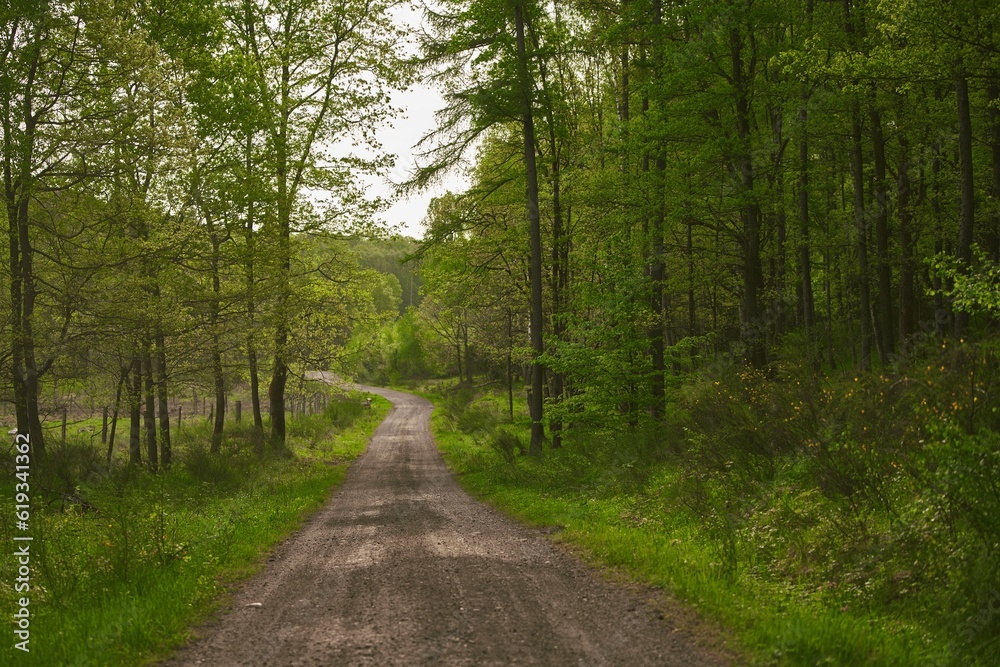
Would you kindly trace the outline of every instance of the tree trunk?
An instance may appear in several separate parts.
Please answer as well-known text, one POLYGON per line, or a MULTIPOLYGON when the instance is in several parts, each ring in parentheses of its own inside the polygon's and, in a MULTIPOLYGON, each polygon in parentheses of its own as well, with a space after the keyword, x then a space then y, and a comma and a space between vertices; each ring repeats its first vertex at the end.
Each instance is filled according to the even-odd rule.
MULTIPOLYGON (((164 334, 162 328, 157 323, 154 334, 156 379, 157 391, 161 464, 164 470, 168 470, 172 462, 172 453, 170 435, 170 419, 167 378, 167 370, 164 334)), ((154 295, 159 298, 159 287, 157 286, 154 295)))
MULTIPOLYGON (((686 241, 687 271, 688 294, 687 295, 688 317, 688 336, 693 337, 697 335, 697 320, 695 282, 695 266, 693 244, 693 235, 694 219, 689 213, 686 217, 686 241)), ((692 356, 696 354, 696 349, 692 347, 692 356)))
POLYGON ((852 109, 852 155, 851 168, 853 179, 853 198, 856 230, 858 235, 857 242, 859 277, 860 317, 859 316, 861 350, 859 363, 861 370, 869 370, 871 361, 871 350, 873 339, 871 316, 870 281, 867 240, 867 224, 864 197, 864 175, 862 133, 862 124, 859 103, 855 100, 852 109))
POLYGON ((807 125, 808 121, 808 113, 806 105, 807 95, 804 91, 801 96, 803 101, 798 114, 801 135, 799 145, 798 221, 799 225, 799 258, 800 306, 804 326, 808 335, 811 336, 815 321, 815 303, 812 286, 809 205, 809 158, 807 125))
MULTIPOLYGON (((800 136, 799 147, 798 219, 799 227, 799 280, 800 308, 805 329, 811 343, 815 324, 815 300, 812 287, 809 194, 809 154, 808 111, 809 91, 807 85, 803 85, 800 95, 800 106, 798 114, 800 136)), ((807 0, 806 11, 808 26, 811 30, 813 16, 814 0, 807 0)))
MULTIPOLYGON (((287 353, 289 317, 289 304, 291 296, 291 218, 294 195, 289 189, 289 161, 286 131, 288 120, 285 116, 283 127, 275 135, 277 199, 278 254, 277 291, 274 308, 275 316, 274 351, 272 375, 269 387, 269 410, 271 421, 270 439, 272 447, 279 449, 284 448, 286 433, 285 404, 285 393, 289 369, 287 353)), ((282 113, 291 113, 288 109, 287 90, 283 87, 281 103, 282 113)), ((283 72, 284 77, 288 77, 287 68, 283 72)))
POLYGON ((28 199, 23 199, 18 214, 18 243, 20 255, 20 272, 21 292, 20 317, 15 322, 13 334, 15 338, 20 340, 20 349, 23 366, 23 398, 28 422, 24 425, 19 424, 19 432, 29 432, 32 452, 39 460, 45 456, 44 436, 41 425, 38 405, 39 383, 41 372, 37 364, 33 329, 36 292, 33 268, 34 249, 31 242, 28 212, 28 199))
POLYGON ((141 447, 141 412, 142 370, 141 357, 137 354, 133 359, 130 367, 131 377, 128 388, 129 392, 130 416, 130 438, 129 442, 130 452, 129 463, 134 466, 138 466, 142 464, 141 447))
MULTIPOLYGON (((831 171, 827 170, 825 196, 826 202, 824 220, 823 272, 824 276, 824 290, 826 302, 826 343, 828 360, 831 370, 836 368, 836 360, 833 343, 832 290, 832 280, 831 275, 834 270, 829 240, 830 236, 830 222, 835 206, 834 200, 835 192, 835 185, 831 177, 831 171)), ((831 155, 836 156, 835 152, 831 155)))
MULTIPOLYGON (((284 285, 280 288, 277 307, 278 312, 274 338, 275 353, 271 379, 268 391, 269 397, 269 411, 271 422, 271 430, 270 439, 273 447, 280 448, 284 446, 286 429, 285 410, 285 391, 287 380, 288 370, 286 358, 286 347, 288 340, 287 322, 285 321, 289 296, 287 292, 290 287, 288 281, 290 269, 290 258, 287 253, 282 256, 282 268, 284 279, 284 285)), ((289 238, 285 237, 284 241, 287 246, 289 238)))
MULTIPOLYGON (((941 151, 939 141, 934 141, 932 145, 932 172, 931 195, 931 207, 934 223, 934 254, 938 255, 944 251, 944 244, 943 215, 941 199, 941 151)), ((935 273, 932 277, 932 284, 935 294, 934 298, 935 318, 935 331, 938 338, 943 337, 948 326, 949 315, 945 307, 942 291, 943 286, 939 274, 935 273)))
POLYGON ((894 319, 892 303, 891 269, 889 261, 888 203, 886 177, 885 143, 880 113, 872 101, 870 115, 875 173, 874 185, 875 193, 875 224, 877 259, 879 324, 881 329, 881 341, 880 350, 882 354, 881 362, 884 366, 894 351, 893 323, 894 319))
POLYGON ((463 320, 462 327, 462 341, 466 364, 466 380, 470 387, 473 385, 473 374, 472 359, 468 339, 468 331, 467 314, 463 309, 462 316, 463 320))
MULTIPOLYGON (((563 315, 563 296, 565 285, 565 247, 562 201, 561 160, 561 151, 556 129, 556 119, 543 68, 543 84, 546 102, 546 112, 549 132, 552 206, 552 237, 550 287, 552 297, 551 328, 555 341, 560 342, 564 336, 563 315)), ((562 399, 564 379, 562 372, 553 372, 550 377, 550 399, 557 402, 562 399)), ((552 419, 549 424, 553 448, 560 448, 562 443, 561 437, 562 423, 557 419, 552 419)), ((621 113, 628 114, 627 102, 621 113)), ((627 50, 622 53, 627 62, 627 50)))
POLYGON ((129 368, 122 368, 117 385, 108 440, 107 459, 107 466, 110 468, 112 461, 117 423, 119 409, 123 385, 129 372, 129 368))
POLYGON ((754 190, 754 171, 750 140, 750 119, 749 84, 744 74, 742 34, 738 26, 730 29, 729 38, 733 75, 733 84, 736 96, 736 123, 740 152, 738 165, 740 178, 742 231, 743 297, 742 330, 741 335, 745 348, 746 361, 753 366, 762 367, 767 363, 766 347, 767 325, 760 311, 759 300, 763 284, 763 275, 760 254, 760 210, 754 190))
MULTIPOLYGON (((620 61, 622 74, 621 81, 621 99, 619 107, 619 116, 623 133, 627 136, 630 113, 629 103, 630 99, 630 56, 628 39, 622 41, 620 57, 620 61)), ((623 16, 626 13, 629 0, 621 0, 621 10, 623 16)))
POLYGON ((542 255, 537 171, 536 166, 532 84, 529 77, 524 28, 523 5, 518 1, 514 7, 517 53, 517 61, 523 136, 523 156, 525 164, 527 185, 526 200, 526 211, 529 224, 530 242, 530 338, 532 349, 532 368, 530 409, 532 425, 529 452, 535 455, 541 454, 544 437, 543 414, 543 369, 540 358, 543 353, 542 255))
POLYGON ((38 383, 40 373, 36 363, 33 330, 35 287, 33 268, 33 248, 30 237, 29 204, 34 194, 37 181, 33 172, 34 152, 38 116, 34 108, 34 84, 42 63, 41 51, 46 20, 37 21, 34 33, 27 36, 31 43, 31 52, 27 64, 26 77, 21 88, 23 96, 19 103, 4 108, 3 154, 5 195, 8 223, 10 262, 10 285, 11 365, 18 433, 28 434, 34 462, 45 458, 45 443, 38 410, 38 383))
POLYGON ((220 269, 220 248, 222 242, 210 219, 208 223, 210 240, 212 244, 210 262, 212 289, 210 308, 211 353, 215 396, 215 404, 213 412, 213 427, 210 451, 216 454, 220 449, 223 436, 225 420, 225 383, 222 364, 220 324, 220 319, 222 303, 220 269))
POLYGON ((915 259, 912 228, 913 212, 910 204, 911 186, 909 174, 909 142, 902 132, 898 138, 899 150, 899 160, 897 170, 897 204, 899 223, 899 240, 901 256, 899 282, 899 341, 901 352, 909 352, 909 341, 915 330, 915 320, 916 302, 914 278, 915 259))
MULTIPOLYGON (((665 183, 666 157, 662 142, 655 137, 651 137, 654 148, 655 184, 652 195, 654 199, 652 221, 650 228, 651 245, 648 271, 651 285, 650 305, 652 312, 652 325, 648 333, 652 367, 651 407, 653 417, 658 419, 663 415, 665 391, 665 351, 669 313, 665 306, 664 280, 665 276, 665 251, 664 240, 666 216, 665 205, 665 183)), ((653 52, 654 79, 658 80, 662 71, 662 53, 655 38, 653 52)), ((662 25, 662 0, 652 0, 652 23, 657 28, 662 25)))
POLYGON ((252 340, 248 340, 247 344, 250 376, 251 399, 254 424, 254 428, 259 432, 263 432, 262 414, 261 410, 259 388, 259 380, 258 363, 256 349, 252 340))
MULTIPOLYGON (((956 257, 962 263, 961 270, 966 271, 971 264, 974 220, 974 195, 972 140, 972 129, 969 99, 968 82, 963 74, 957 74, 955 81, 958 120, 960 176, 960 206, 958 244, 956 250, 956 257)), ((955 331, 957 336, 964 335, 968 327, 969 317, 967 313, 960 311, 955 313, 955 331)))
POLYGON ((252 150, 252 134, 247 132, 245 149, 247 184, 247 216, 244 227, 245 241, 245 274, 247 297, 247 307, 248 333, 246 341, 250 380, 251 400, 255 430, 262 435, 263 427, 260 400, 258 359, 254 334, 256 310, 255 255, 255 245, 254 218, 255 202, 252 194, 250 177, 253 169, 252 150))
POLYGON ((151 343, 148 336, 144 336, 141 355, 142 367, 142 377, 144 385, 145 395, 143 418, 143 425, 146 437, 147 459, 147 464, 151 472, 157 472, 158 466, 158 459, 155 412, 155 388, 153 376, 151 343))
POLYGON ((213 342, 213 350, 212 354, 215 396, 213 428, 211 447, 212 453, 220 450, 224 431, 226 407, 225 382, 223 371, 221 355, 217 338, 213 342))
POLYGON ((987 235, 987 251, 993 262, 1000 262, 1000 107, 1000 82, 995 77, 990 79, 988 86, 989 118, 992 180, 990 192, 992 207, 991 220, 987 235))
MULTIPOLYGON (((787 258, 786 251, 787 223, 783 170, 784 137, 783 132, 783 110, 779 105, 768 109, 771 128, 771 174, 769 178, 773 191, 772 202, 769 208, 775 232, 776 248, 775 256, 772 260, 771 277, 774 296, 772 306, 775 328, 779 334, 784 332, 787 325, 785 309, 785 287, 787 258)), ((777 87, 778 83, 775 75, 771 83, 777 87)))
POLYGON ((513 312, 511 308, 507 308, 507 352, 506 356, 507 374, 508 406, 510 419, 513 423, 514 417, 513 380, 513 361, 512 357, 513 345, 513 312))

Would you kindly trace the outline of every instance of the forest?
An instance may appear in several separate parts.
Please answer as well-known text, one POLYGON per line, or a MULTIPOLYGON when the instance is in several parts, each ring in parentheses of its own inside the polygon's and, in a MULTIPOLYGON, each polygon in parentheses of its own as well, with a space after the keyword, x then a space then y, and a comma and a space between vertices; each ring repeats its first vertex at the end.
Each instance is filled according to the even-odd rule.
POLYGON ((470 189, 434 200, 415 259, 424 283, 422 303, 386 330, 383 354, 368 365, 382 380, 458 375, 458 387, 426 384, 441 411, 434 428, 447 458, 471 488, 518 517, 552 526, 599 558, 666 587, 741 634, 764 664, 995 664, 1000 657, 1000 487, 997 319, 1000 302, 1000 5, 994 2, 754 0, 503 3, 442 1, 421 37, 424 71, 446 91, 439 126, 428 138, 412 184, 432 183, 471 151, 470 189))
MULTIPOLYGON (((48 664, 92 654, 123 665, 168 651, 226 583, 237 579, 341 478, 388 406, 316 380, 315 371, 421 391, 437 405, 432 427, 446 459, 468 489, 518 518, 555 528, 597 560, 664 589, 733 633, 751 662, 762 664, 995 664, 1000 657, 1000 118, 1000 4, 992 0, 552 0, 442 0, 425 6, 420 27, 400 25, 390 0, 15 1, 0 7, 0 107, 8 245, 0 260, 0 391, 4 426, 30 438, 32 528, 39 531, 39 628, 66 632, 48 664), (421 240, 393 236, 374 216, 387 204, 365 189, 394 165, 375 131, 395 116, 390 94, 416 82, 439 89, 445 101, 399 196, 421 191, 464 169, 470 186, 432 200, 421 240)), ((3 601, 13 609, 15 564, 0 564, 3 601)), ((5 509, 0 534, 7 543, 18 529, 5 509)), ((7 476, 4 497, 26 480, 7 476)), ((0 456, 13 472, 16 451, 0 456)))

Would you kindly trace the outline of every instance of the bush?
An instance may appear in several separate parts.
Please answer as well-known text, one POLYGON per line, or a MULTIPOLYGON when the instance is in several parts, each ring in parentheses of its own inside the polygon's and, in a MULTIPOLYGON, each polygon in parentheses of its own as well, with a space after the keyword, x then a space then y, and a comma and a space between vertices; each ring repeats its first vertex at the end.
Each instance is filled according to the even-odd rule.
POLYGON ((492 449, 498 453, 505 462, 512 466, 516 463, 516 454, 524 455, 526 448, 524 441, 518 434, 506 429, 501 428, 493 431, 486 441, 492 449))
POLYGON ((498 417, 494 410, 489 406, 470 406, 460 413, 456 420, 456 426, 462 433, 471 434, 490 431, 498 421, 498 417))
POLYGON ((443 391, 441 397, 439 408, 448 420, 457 425, 458 421, 461 416, 469 407, 474 397, 473 389, 464 385, 460 385, 443 391))
POLYGON ((47 448, 42 484, 48 489, 49 493, 60 496, 63 506, 75 496, 79 487, 98 483, 107 473, 107 466, 100 450, 85 438, 69 438, 64 444, 52 437, 47 448))
POLYGON ((359 397, 353 397, 345 396, 331 400, 324 410, 323 415, 325 419, 339 429, 346 429, 353 425, 357 419, 363 415, 366 409, 362 401, 359 397))
POLYGON ((197 443, 186 448, 180 458, 182 469, 200 482, 223 486, 232 486, 239 480, 242 471, 235 464, 235 457, 211 453, 207 445, 203 443, 197 443))

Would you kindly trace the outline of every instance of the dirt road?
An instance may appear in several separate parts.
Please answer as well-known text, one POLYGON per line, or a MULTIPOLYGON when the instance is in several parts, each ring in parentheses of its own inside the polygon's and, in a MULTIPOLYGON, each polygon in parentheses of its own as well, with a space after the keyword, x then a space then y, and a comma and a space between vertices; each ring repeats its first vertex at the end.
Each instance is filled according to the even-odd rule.
POLYGON ((723 654, 701 648, 641 596, 605 579, 535 531, 518 525, 468 496, 455 482, 435 448, 429 430, 430 403, 421 398, 392 390, 369 388, 393 402, 395 407, 377 430, 366 453, 353 464, 347 478, 330 503, 272 555, 266 568, 236 595, 232 609, 199 631, 200 638, 179 652, 167 665, 475 665, 726 665, 723 654))

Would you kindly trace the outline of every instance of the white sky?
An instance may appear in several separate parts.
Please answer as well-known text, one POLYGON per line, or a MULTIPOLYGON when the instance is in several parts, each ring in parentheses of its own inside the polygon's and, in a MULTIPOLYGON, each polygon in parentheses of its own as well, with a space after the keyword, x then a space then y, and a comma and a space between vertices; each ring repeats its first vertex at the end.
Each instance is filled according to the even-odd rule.
MULTIPOLYGON (((412 147, 422 137, 434 127, 434 113, 443 106, 443 100, 439 93, 432 88, 417 84, 409 91, 393 94, 393 103, 404 110, 391 127, 380 129, 377 134, 385 150, 397 155, 396 164, 389 174, 388 179, 375 182, 370 185, 370 193, 387 197, 392 196, 392 183, 401 183, 407 179, 415 165, 412 147)), ((468 184, 462 169, 458 168, 440 184, 401 199, 377 217, 392 226, 400 225, 402 234, 420 239, 423 234, 422 222, 431 199, 448 191, 460 191, 466 189, 468 184)))
MULTIPOLYGON (((443 98, 434 88, 418 83, 409 90, 391 95, 393 105, 404 110, 390 126, 381 129, 376 133, 385 150, 397 155, 396 164, 387 179, 370 183, 370 194, 388 197, 393 193, 392 184, 405 181, 414 167, 413 146, 426 134, 434 128, 434 113, 444 105, 443 98)), ((422 222, 431 199, 448 191, 460 191, 466 189, 468 185, 462 169, 458 168, 444 182, 427 190, 399 200, 386 211, 377 216, 392 227, 399 226, 400 233, 417 238, 423 237, 422 222)), ((399 6, 393 13, 399 26, 418 26, 420 21, 421 10, 412 6, 399 6)))

